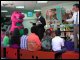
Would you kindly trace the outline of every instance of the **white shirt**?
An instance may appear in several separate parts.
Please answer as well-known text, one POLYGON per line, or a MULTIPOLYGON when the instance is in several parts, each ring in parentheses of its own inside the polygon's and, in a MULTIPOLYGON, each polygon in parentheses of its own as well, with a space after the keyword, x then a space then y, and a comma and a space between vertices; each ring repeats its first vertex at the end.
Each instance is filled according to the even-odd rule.
POLYGON ((20 48, 23 49, 27 49, 27 37, 28 39, 27 35, 22 35, 22 36, 20 40, 20 48))
MULTIPOLYGON (((42 24, 40 21, 38 21, 37 20, 36 25, 42 24)), ((39 19, 41 16, 38 17, 38 18, 39 19)))
POLYGON ((41 16, 38 17, 38 18, 39 19, 41 16))
POLYGON ((79 11, 77 12, 74 12, 72 18, 70 19, 65 20, 70 22, 74 21, 74 24, 76 24, 76 16, 78 12, 78 18, 77 17, 78 23, 79 25, 79 11))
POLYGON ((74 35, 70 35, 70 40, 71 38, 73 43, 74 41, 74 35))
POLYGON ((52 40, 52 49, 53 51, 57 51, 61 50, 61 47, 64 46, 64 41, 61 37, 57 36, 55 36, 52 40))

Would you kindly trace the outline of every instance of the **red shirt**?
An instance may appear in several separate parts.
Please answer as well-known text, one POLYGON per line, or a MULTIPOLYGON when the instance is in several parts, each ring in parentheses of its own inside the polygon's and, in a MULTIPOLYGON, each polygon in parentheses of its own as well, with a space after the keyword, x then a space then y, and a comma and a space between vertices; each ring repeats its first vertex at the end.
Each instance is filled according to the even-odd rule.
POLYGON ((28 37, 28 50, 32 51, 36 51, 41 49, 41 43, 39 38, 35 33, 31 33, 28 37))

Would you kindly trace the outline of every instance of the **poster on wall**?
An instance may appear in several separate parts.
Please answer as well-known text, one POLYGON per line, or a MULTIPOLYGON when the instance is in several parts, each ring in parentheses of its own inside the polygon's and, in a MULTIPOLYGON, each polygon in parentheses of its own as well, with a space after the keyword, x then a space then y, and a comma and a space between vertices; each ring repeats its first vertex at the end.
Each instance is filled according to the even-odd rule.
POLYGON ((27 16, 30 17, 34 16, 33 15, 33 12, 29 12, 31 11, 27 12, 27 16))

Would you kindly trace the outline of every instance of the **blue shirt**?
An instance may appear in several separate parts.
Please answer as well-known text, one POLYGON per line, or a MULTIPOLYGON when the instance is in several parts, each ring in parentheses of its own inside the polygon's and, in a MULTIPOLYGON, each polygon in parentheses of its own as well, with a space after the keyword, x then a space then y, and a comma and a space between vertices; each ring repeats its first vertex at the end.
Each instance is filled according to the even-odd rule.
POLYGON ((27 49, 27 40, 28 36, 26 35, 22 35, 20 41, 20 48, 23 49, 27 49))

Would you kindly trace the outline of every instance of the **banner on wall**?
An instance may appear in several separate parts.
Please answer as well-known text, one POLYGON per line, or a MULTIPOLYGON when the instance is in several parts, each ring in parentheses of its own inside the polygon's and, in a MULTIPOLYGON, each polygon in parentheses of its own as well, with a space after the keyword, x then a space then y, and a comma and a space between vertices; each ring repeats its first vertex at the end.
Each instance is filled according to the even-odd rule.
POLYGON ((33 17, 33 12, 29 11, 28 13, 27 11, 27 17, 33 17))

